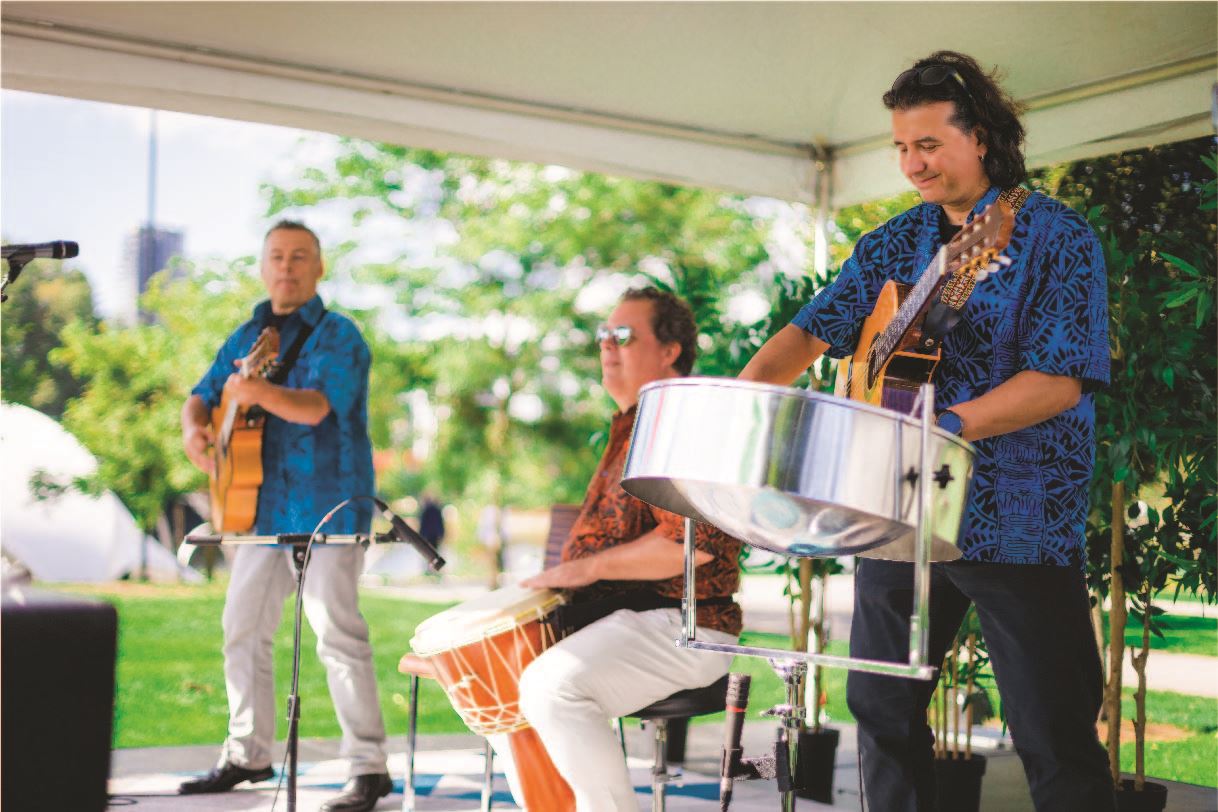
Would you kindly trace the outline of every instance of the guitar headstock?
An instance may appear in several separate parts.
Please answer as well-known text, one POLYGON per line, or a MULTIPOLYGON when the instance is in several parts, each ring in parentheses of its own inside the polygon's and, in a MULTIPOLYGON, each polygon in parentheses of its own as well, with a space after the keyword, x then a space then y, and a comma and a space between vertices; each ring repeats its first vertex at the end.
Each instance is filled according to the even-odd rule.
POLYGON ((246 377, 250 377, 267 374, 278 355, 280 346, 278 329, 268 326, 261 332, 248 354, 241 361, 241 374, 246 377))
POLYGON ((1002 255, 1009 242, 1014 222, 1013 213, 1007 203, 1001 200, 989 205, 957 234, 945 247, 944 275, 950 277, 963 268, 972 269, 978 280, 1010 263, 1009 259, 1002 255))

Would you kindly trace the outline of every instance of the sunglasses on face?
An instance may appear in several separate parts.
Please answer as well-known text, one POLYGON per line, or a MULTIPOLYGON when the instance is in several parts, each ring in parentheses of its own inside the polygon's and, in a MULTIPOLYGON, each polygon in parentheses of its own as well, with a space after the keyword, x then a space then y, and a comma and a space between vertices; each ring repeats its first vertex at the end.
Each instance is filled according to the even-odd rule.
POLYGON ((611 337, 613 338, 617 346, 622 347, 630 343, 634 337, 634 331, 633 327, 626 325, 621 325, 614 327, 604 324, 597 327, 595 335, 598 344, 603 343, 611 337))
POLYGON ((941 64, 934 64, 918 68, 911 68, 898 75, 891 88, 892 92, 897 92, 900 87, 915 79, 921 86, 930 87, 939 85, 950 78, 960 87, 969 103, 973 103, 973 97, 959 72, 950 66, 941 64))

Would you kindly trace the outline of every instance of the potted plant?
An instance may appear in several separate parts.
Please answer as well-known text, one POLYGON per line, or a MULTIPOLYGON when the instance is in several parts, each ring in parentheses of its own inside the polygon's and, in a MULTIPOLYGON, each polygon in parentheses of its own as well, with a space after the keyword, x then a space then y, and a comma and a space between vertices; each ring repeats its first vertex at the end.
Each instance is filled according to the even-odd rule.
POLYGON ((980 808, 981 786, 986 767, 986 758, 972 750, 972 725, 982 723, 994 713, 983 683, 987 677, 981 671, 989 661, 982 644, 980 628, 975 609, 970 607, 944 660, 941 671, 941 678, 934 695, 928 713, 935 740, 935 766, 938 807, 939 812, 977 812, 980 808))
MULTIPOLYGON (((836 751, 840 738, 840 730, 825 725, 827 699, 822 666, 812 665, 809 669, 808 677, 800 703, 809 709, 809 717, 801 725, 798 740, 798 797, 832 804, 836 751)), ((788 616, 793 650, 823 654, 828 644, 828 626, 825 615, 825 600, 828 576, 843 571, 840 562, 831 558, 803 558, 780 567, 787 577, 786 592, 790 598, 788 616)))

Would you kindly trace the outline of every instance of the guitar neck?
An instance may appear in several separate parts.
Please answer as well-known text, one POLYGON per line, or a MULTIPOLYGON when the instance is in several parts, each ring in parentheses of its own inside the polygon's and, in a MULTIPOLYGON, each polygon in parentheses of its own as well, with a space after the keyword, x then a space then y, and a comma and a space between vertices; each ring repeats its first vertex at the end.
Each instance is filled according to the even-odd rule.
POLYGON ((875 345, 874 353, 875 369, 881 368, 885 364, 900 345, 901 340, 936 290, 940 279, 945 275, 947 264, 947 247, 943 246, 923 271, 919 280, 906 297, 889 323, 877 339, 875 345))

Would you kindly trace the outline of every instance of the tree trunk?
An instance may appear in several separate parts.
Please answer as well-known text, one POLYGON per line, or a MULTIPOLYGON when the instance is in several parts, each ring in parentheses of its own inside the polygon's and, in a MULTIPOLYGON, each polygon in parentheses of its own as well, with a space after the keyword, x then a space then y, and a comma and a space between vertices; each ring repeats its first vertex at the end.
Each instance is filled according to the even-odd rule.
POLYGON ((967 646, 968 656, 966 696, 968 700, 965 723, 966 731, 965 737, 966 759, 972 759, 971 736, 974 715, 973 694, 975 686, 976 660, 976 636, 973 632, 968 637, 967 646))
POLYGON ((488 436, 488 447, 498 464, 494 474, 491 491, 491 502, 495 508, 497 545, 490 550, 489 575, 489 586, 491 590, 499 589, 501 576, 504 568, 506 540, 504 509, 504 499, 505 457, 510 423, 507 410, 510 399, 510 390, 508 396, 504 398, 495 412, 488 436))
POLYGON ((1142 624, 1141 650, 1131 656, 1131 661, 1137 676, 1137 687, 1134 695, 1135 703, 1135 718, 1134 722, 1135 738, 1135 791, 1142 792, 1145 786, 1144 755, 1146 719, 1145 701, 1146 697, 1146 665, 1149 653, 1150 631, 1150 601, 1149 582, 1141 584, 1144 609, 1142 624))
POLYGON ((1120 568, 1123 564, 1125 519, 1125 496, 1123 483, 1114 483, 1112 488, 1111 511, 1111 571, 1109 629, 1109 671, 1105 694, 1105 708, 1107 719, 1107 744, 1110 773, 1114 786, 1119 786, 1120 774, 1119 764, 1122 678, 1122 664, 1124 653, 1124 636, 1127 620, 1126 597, 1120 568))
MULTIPOLYGON (((1092 628, 1098 653, 1099 651, 1102 682, 1106 685, 1108 672, 1106 659, 1107 651, 1104 639, 1103 628, 1105 620, 1102 605, 1102 597, 1097 590, 1091 592, 1094 602, 1091 609, 1091 616, 1092 628)), ((1106 719, 1106 707, 1101 707, 1101 719, 1106 719)))
MULTIPOLYGON (((805 652, 809 651, 809 637, 811 629, 811 606, 812 560, 807 558, 802 558, 799 562, 798 576, 800 588, 797 636, 792 642, 794 650, 805 652)), ((815 697, 820 688, 813 673, 812 686, 805 680, 802 686, 802 695, 797 698, 800 705, 806 708, 809 689, 811 687, 815 704, 815 697)), ((801 724, 800 733, 807 729, 806 718, 801 724)), ((818 729, 814 720, 814 727, 818 729)))
MULTIPOLYGON (((810 645, 815 654, 823 654, 826 647, 825 620, 825 610, 827 583, 827 575, 819 574, 814 578, 816 591, 811 617, 811 634, 810 645)), ((810 687, 812 694, 812 728, 814 732, 821 733, 821 699, 823 692, 823 667, 818 664, 813 664, 810 670, 811 678, 810 687)))

